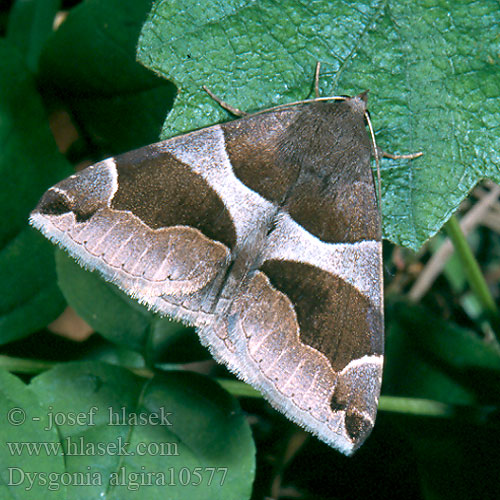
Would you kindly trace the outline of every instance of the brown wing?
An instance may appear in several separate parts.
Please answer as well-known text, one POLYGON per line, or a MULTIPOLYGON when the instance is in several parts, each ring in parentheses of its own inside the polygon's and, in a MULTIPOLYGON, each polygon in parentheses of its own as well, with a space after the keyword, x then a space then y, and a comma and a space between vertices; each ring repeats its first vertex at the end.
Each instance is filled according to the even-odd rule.
POLYGON ((382 320, 380 226, 369 162, 370 147, 363 121, 364 106, 358 97, 342 103, 317 103, 271 111, 188 134, 101 162, 69 178, 48 190, 32 214, 31 223, 89 268, 97 269, 103 276, 154 309, 198 326, 201 341, 239 376, 261 390, 274 406, 333 446, 348 454, 359 446, 373 426, 380 385, 383 331, 382 320))

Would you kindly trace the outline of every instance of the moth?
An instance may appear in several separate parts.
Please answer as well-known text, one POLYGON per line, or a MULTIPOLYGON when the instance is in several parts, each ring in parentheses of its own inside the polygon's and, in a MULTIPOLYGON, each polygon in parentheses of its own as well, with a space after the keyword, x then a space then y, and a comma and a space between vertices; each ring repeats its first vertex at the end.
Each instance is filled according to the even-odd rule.
POLYGON ((241 379, 258 389, 274 407, 333 447, 349 456, 364 442, 374 425, 381 383, 384 347, 381 233, 381 224, 370 160, 375 151, 366 127, 366 93, 350 98, 318 98, 271 109, 186 134, 99 162, 49 188, 31 214, 30 223, 79 261, 155 311, 195 326, 201 341, 217 361, 222 362, 241 379))

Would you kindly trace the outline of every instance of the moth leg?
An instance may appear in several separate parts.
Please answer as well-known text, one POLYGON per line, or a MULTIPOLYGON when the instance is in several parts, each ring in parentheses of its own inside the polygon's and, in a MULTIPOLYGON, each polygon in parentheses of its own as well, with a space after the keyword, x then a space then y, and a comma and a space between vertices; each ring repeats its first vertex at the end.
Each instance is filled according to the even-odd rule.
POLYGON ((315 97, 318 98, 320 97, 319 86, 319 76, 321 64, 318 60, 316 63, 315 73, 314 82, 315 97))
POLYGON ((423 152, 410 153, 410 154, 397 155, 383 151, 383 150, 379 149, 379 156, 392 159, 414 159, 419 157, 423 155, 423 152))
POLYGON ((379 158, 402 159, 408 159, 412 160, 417 158, 423 155, 423 152, 418 152, 409 154, 399 155, 392 154, 387 152, 383 150, 375 144, 373 131, 371 127, 371 123, 369 122, 369 124, 373 142, 372 152, 377 151, 374 154, 377 167, 377 176, 376 180, 377 190, 377 195, 379 202, 380 207, 381 193, 381 180, 379 162, 379 158))
POLYGON ((232 106, 224 101, 219 97, 212 92, 209 88, 204 85, 203 88, 212 99, 218 103, 221 107, 229 112, 234 115, 242 117, 247 115, 249 113, 247 113, 243 111, 238 108, 232 106))

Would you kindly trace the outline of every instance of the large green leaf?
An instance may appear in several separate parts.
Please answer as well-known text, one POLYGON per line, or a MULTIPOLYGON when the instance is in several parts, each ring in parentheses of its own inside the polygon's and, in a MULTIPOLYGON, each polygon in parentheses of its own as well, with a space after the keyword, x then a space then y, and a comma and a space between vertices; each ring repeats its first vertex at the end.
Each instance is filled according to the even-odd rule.
POLYGON ((173 372, 150 379, 137 377, 127 370, 102 363, 93 362, 61 365, 36 377, 27 387, 15 376, 0 370, 0 410, 5 420, 0 428, 0 470, 2 498, 64 498, 69 500, 94 498, 113 499, 155 499, 167 495, 170 500, 219 498, 239 500, 249 498, 255 470, 255 449, 248 424, 237 402, 215 383, 199 375, 173 372))
POLYGON ((112 153, 123 152, 158 140, 161 124, 171 105, 176 89, 171 83, 159 78, 136 62, 136 47, 140 29, 148 11, 151 7, 152 0, 87 0, 71 10, 64 22, 45 45, 41 58, 39 79, 45 90, 51 90, 71 108, 77 122, 91 141, 112 153))
POLYGON ((146 66, 176 83, 181 92, 164 127, 163 137, 208 125, 228 116, 200 90, 203 84, 233 105, 247 111, 306 97, 310 93, 315 62, 322 62, 321 85, 323 95, 353 94, 369 88, 372 115, 379 146, 392 153, 424 151, 424 157, 413 161, 382 161, 382 187, 385 237, 415 250, 440 228, 479 179, 487 177, 500 182, 499 157, 500 76, 499 67, 500 40, 496 28, 500 22, 500 12, 497 1, 456 2, 415 0, 411 2, 319 0, 307 5, 298 0, 273 1, 235 0, 226 3, 161 0, 156 2, 143 29, 139 46, 139 58, 146 66))
POLYGON ((47 412, 42 411, 38 397, 16 377, 0 369, 0 410, 3 420, 0 429, 0 497, 5 498, 19 499, 30 498, 36 498, 40 500, 51 499, 67 499, 65 485, 56 482, 55 487, 48 488, 48 482, 49 475, 60 476, 65 470, 64 458, 62 450, 52 449, 50 444, 45 449, 46 443, 54 443, 59 440, 56 428, 51 426, 47 412))
POLYGON ((61 0, 15 0, 12 10, 10 11, 7 29, 7 40, 18 48, 23 53, 26 64, 33 72, 37 69, 40 54, 44 43, 52 32, 54 19, 57 13, 60 8, 61 0))
POLYGON ((388 303, 386 316, 387 334, 386 365, 384 375, 384 393, 402 396, 435 400, 460 405, 494 404, 500 397, 500 354, 496 348, 478 337, 476 333, 457 326, 434 315, 426 308, 405 303, 388 303))
POLYGON ((0 344, 26 335, 46 325, 60 313, 64 306, 64 301, 56 285, 52 245, 39 234, 27 226, 28 216, 44 190, 61 178, 69 174, 71 170, 65 159, 58 151, 50 131, 42 104, 29 71, 24 65, 20 53, 4 41, 0 41, 0 175, 2 180, 0 184, 0 205, 5 208, 4 223, 0 225, 0 280, 2 287, 0 298, 0 344))
POLYGON ((67 499, 101 498, 122 500, 131 498, 152 499, 167 497, 172 500, 188 498, 192 500, 214 498, 241 500, 249 497, 255 469, 255 451, 249 427, 236 401, 211 380, 195 374, 172 372, 149 380, 137 377, 125 369, 101 363, 92 362, 61 365, 35 378, 29 386, 41 403, 39 413, 56 416, 58 440, 48 435, 46 439, 62 444, 66 472, 72 474, 82 472, 100 478, 100 483, 89 486, 67 486, 67 499))
MULTIPOLYGON (((418 465, 418 478, 424 498, 435 499, 477 498, 495 498, 498 494, 498 481, 492 480, 491 469, 498 466, 499 427, 498 422, 498 402, 500 398, 500 354, 496 348, 478 337, 475 333, 435 316, 426 308, 405 303, 389 303, 387 309, 387 337, 383 393, 407 397, 423 398, 451 404, 454 409, 451 418, 420 418, 387 413, 382 414, 377 424, 386 424, 385 431, 380 438, 380 446, 390 445, 403 440, 406 461, 411 460, 412 454, 418 465)), ((380 436, 380 430, 376 428, 374 434, 380 436)))

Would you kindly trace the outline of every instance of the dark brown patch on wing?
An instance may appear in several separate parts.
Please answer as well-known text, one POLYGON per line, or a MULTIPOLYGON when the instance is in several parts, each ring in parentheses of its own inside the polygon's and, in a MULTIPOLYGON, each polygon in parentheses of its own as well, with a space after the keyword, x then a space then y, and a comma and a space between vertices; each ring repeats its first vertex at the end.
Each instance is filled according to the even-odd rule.
POLYGON ((293 219, 314 235, 327 242, 355 242, 363 240, 376 240, 381 238, 380 223, 370 162, 371 146, 365 125, 362 107, 352 105, 347 101, 316 102, 245 118, 222 125, 228 152, 236 175, 244 183, 267 199, 285 207, 293 219))
POLYGON ((201 176, 193 172, 189 167, 166 152, 159 154, 153 149, 140 149, 115 158, 118 175, 118 189, 111 203, 113 209, 130 211, 150 227, 155 229, 180 225, 194 227, 210 238, 222 242, 230 248, 234 247, 236 239, 234 224, 227 209, 218 195, 201 176))
POLYGON ((381 312, 374 307, 367 298, 351 285, 339 278, 314 266, 296 262, 272 260, 264 263, 261 269, 269 278, 274 287, 286 294, 294 305, 300 327, 300 335, 301 341, 323 353, 329 360, 334 371, 341 371, 350 361, 372 354, 381 354, 383 350, 383 329, 381 312))
MULTIPOLYGON (((40 213, 48 215, 62 215, 70 212, 74 212, 77 221, 80 222, 89 218, 88 213, 79 209, 64 193, 58 192, 50 189, 44 193, 35 210, 40 213)), ((90 215, 96 211, 94 209, 90 211, 90 215)))
POLYGON ((104 162, 87 168, 78 173, 67 178, 61 181, 45 192, 34 211, 42 214, 53 215, 61 215, 72 212, 79 223, 87 221, 99 210, 108 207, 109 196, 112 190, 112 178, 108 167, 104 162))
POLYGON ((298 163, 292 164, 281 161, 280 156, 281 152, 279 144, 287 127, 298 113, 296 108, 260 114, 226 123, 221 125, 224 135, 226 147, 235 175, 247 186, 268 200, 281 203, 292 185, 298 178, 300 167, 298 163))
POLYGON ((364 121, 364 116, 360 108, 351 106, 347 100, 339 102, 316 102, 305 108, 287 130, 281 144, 281 151, 284 158, 288 155, 287 163, 297 163, 301 165, 300 176, 288 196, 285 205, 291 216, 307 230, 324 241, 350 243, 363 240, 378 240, 381 236, 379 214, 376 202, 375 190, 370 163, 371 147, 364 121))
POLYGON ((347 410, 345 418, 345 424, 346 430, 353 441, 358 442, 363 442, 370 433, 373 427, 372 423, 365 417, 354 410, 347 410))
POLYGON ((382 366, 381 357, 378 364, 374 359, 354 360, 354 365, 338 375, 337 381, 330 405, 333 411, 345 411, 345 427, 352 440, 359 443, 363 442, 371 431, 376 416, 380 385, 382 366))
POLYGON ((311 233, 326 242, 351 243, 367 240, 374 240, 379 241, 381 237, 380 215, 375 200, 374 184, 357 180, 349 184, 344 184, 344 190, 337 189, 337 185, 322 185, 322 178, 304 175, 298 184, 294 188, 287 203, 287 208, 292 218, 311 233))

